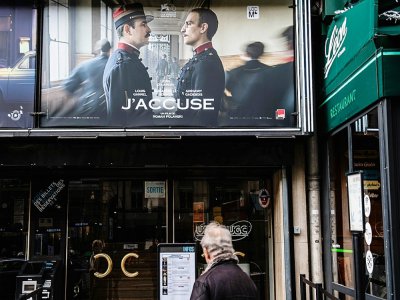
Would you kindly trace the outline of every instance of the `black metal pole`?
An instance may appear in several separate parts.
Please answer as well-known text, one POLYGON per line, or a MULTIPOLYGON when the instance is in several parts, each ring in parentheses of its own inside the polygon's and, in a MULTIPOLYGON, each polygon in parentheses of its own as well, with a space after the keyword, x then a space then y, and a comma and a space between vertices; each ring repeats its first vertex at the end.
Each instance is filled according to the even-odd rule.
POLYGON ((355 286, 356 300, 365 300, 365 287, 364 283, 365 271, 365 264, 363 260, 363 244, 362 234, 360 233, 353 232, 352 236, 353 238, 353 245, 354 249, 353 254, 354 259, 355 279, 355 286))
POLYGON ((305 276, 304 274, 300 274, 300 290, 301 300, 306 300, 306 286, 304 281, 302 280, 306 277, 305 276))

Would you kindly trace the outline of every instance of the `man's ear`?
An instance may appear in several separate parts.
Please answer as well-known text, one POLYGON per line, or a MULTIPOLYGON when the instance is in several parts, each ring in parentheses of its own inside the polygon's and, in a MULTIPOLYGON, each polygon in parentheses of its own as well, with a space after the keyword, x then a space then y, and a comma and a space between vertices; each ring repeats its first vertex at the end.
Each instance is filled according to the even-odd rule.
POLYGON ((207 262, 211 259, 210 254, 207 248, 204 248, 203 250, 204 256, 207 262))
POLYGON ((125 33, 129 33, 130 29, 131 26, 127 24, 124 24, 123 27, 123 32, 125 33))
POLYGON ((201 31, 199 32, 203 33, 206 33, 208 29, 208 24, 206 23, 202 23, 200 27, 201 27, 201 31))

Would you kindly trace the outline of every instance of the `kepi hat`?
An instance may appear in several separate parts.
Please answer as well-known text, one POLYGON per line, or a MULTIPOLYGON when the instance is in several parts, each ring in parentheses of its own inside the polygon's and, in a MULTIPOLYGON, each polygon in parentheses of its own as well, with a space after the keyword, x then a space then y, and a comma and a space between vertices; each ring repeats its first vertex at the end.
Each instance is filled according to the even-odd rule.
POLYGON ((150 22, 155 18, 151 15, 145 15, 143 5, 140 3, 131 3, 133 4, 128 4, 120 6, 113 12, 113 17, 115 25, 115 29, 122 25, 130 21, 131 20, 138 18, 145 18, 146 22, 150 22))

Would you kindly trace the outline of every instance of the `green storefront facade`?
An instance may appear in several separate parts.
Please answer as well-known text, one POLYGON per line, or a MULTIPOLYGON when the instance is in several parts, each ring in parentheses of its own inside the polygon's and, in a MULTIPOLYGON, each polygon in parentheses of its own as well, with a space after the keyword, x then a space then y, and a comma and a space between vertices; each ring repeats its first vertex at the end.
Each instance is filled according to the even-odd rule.
POLYGON ((400 173, 399 148, 400 125, 398 121, 400 114, 400 29, 399 15, 400 4, 395 1, 364 0, 360 1, 325 1, 323 16, 324 43, 322 51, 324 58, 321 100, 318 108, 319 128, 321 144, 320 153, 323 163, 322 221, 324 240, 324 279, 326 287, 340 299, 400 299, 399 253, 400 249, 400 206, 398 202, 400 173), (349 174, 361 173, 362 185, 360 197, 363 208, 360 216, 364 225, 361 231, 353 230, 352 225, 354 213, 351 209, 352 198, 349 190, 349 174))

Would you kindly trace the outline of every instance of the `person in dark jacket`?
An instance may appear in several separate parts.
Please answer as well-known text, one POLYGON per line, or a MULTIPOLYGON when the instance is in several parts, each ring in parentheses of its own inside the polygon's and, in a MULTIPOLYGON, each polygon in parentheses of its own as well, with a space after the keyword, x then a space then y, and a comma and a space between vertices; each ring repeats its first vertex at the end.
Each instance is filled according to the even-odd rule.
POLYGON ((84 62, 76 67, 68 78, 64 81, 63 86, 64 88, 70 95, 79 94, 78 98, 78 102, 72 114, 75 117, 87 117, 99 119, 103 121, 106 115, 106 103, 102 81, 104 69, 109 58, 111 46, 110 42, 106 39, 100 39, 95 46, 95 51, 99 54, 94 58, 84 62))
POLYGON ((229 231, 226 227, 215 222, 211 222, 205 229, 204 235, 201 241, 204 256, 207 263, 207 266, 203 273, 198 277, 193 286, 190 300, 226 300, 230 299, 239 300, 253 300, 258 299, 258 294, 256 286, 252 280, 238 265, 238 259, 234 252, 231 235, 229 231))
POLYGON ((268 100, 269 96, 270 84, 272 79, 270 74, 273 68, 259 61, 264 52, 264 44, 260 42, 254 42, 247 45, 244 57, 245 64, 239 67, 227 72, 226 79, 226 94, 224 106, 228 118, 226 125, 261 125, 275 114, 272 110, 271 104, 268 100))
POLYGON ((168 63, 166 54, 163 54, 161 61, 160 59, 159 61, 156 68, 157 78, 157 96, 161 94, 161 96, 164 96, 164 92, 166 80, 166 76, 168 75, 169 69, 169 65, 168 63))
POLYGON ((140 54, 139 49, 148 44, 151 30, 148 26, 148 22, 152 21, 154 17, 149 15, 145 15, 142 4, 138 3, 133 3, 118 7, 113 13, 113 17, 119 40, 118 47, 111 56, 106 66, 103 77, 103 85, 105 92, 107 104, 107 110, 109 125, 126 127, 139 126, 149 126, 152 122, 152 111, 149 107, 149 102, 152 98, 152 91, 151 80, 146 68, 139 57, 140 54))
POLYGON ((196 8, 191 10, 186 19, 181 31, 185 44, 192 47, 194 55, 181 69, 176 90, 176 98, 178 102, 178 113, 182 114, 182 125, 211 127, 216 126, 217 118, 224 89, 225 81, 225 76, 223 66, 217 51, 213 48, 212 39, 216 32, 218 27, 218 20, 216 15, 212 10, 205 8, 196 8))
POLYGON ((264 44, 261 42, 254 42, 247 45, 244 58, 246 61, 244 65, 227 72, 226 77, 226 85, 224 106, 220 115, 220 125, 257 126, 291 126, 293 121, 290 114, 294 112, 295 97, 294 92, 294 70, 293 61, 283 64, 272 66, 266 65, 259 60, 264 52, 264 44))

